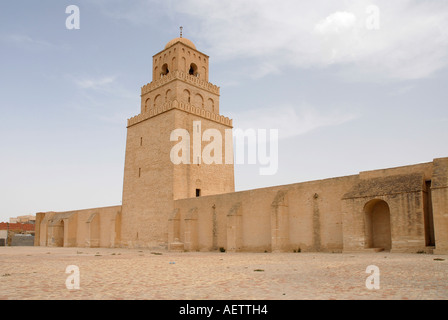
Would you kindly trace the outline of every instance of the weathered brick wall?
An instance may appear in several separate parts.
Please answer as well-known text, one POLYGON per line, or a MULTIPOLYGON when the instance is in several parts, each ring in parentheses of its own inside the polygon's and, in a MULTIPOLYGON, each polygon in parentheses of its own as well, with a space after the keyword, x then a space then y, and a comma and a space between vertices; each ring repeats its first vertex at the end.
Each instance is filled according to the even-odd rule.
POLYGON ((33 231, 35 230, 35 226, 34 224, 16 223, 7 223, 4 222, 0 223, 0 230, 8 230, 20 232, 21 231, 33 231))

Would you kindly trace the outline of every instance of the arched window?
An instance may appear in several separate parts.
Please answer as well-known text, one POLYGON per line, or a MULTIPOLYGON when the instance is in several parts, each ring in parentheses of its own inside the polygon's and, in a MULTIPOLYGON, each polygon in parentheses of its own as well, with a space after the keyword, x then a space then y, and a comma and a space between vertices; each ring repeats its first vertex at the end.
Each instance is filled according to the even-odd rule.
POLYGON ((190 93, 186 88, 183 92, 182 100, 187 103, 188 103, 192 102, 190 100, 190 93))
POLYGON ((172 67, 171 68, 172 70, 176 70, 178 69, 176 65, 177 61, 176 63, 176 57, 173 57, 172 60, 172 64, 171 62, 172 67))
POLYGON ((161 106, 162 104, 162 99, 161 95, 157 95, 154 99, 154 107, 157 108, 161 106))
POLYGON ((171 94, 172 92, 169 88, 166 92, 165 97, 165 102, 168 102, 172 100, 171 98, 171 94))
POLYGON ((204 101, 203 97, 199 94, 196 94, 194 97, 193 105, 200 108, 204 108, 204 101))
POLYGON ((213 99, 209 98, 207 101, 207 105, 206 107, 210 112, 215 113, 215 110, 214 103, 213 99))
POLYGON ((198 76, 198 68, 196 64, 193 63, 190 65, 189 74, 194 76, 198 76))
POLYGON ((169 72, 168 64, 164 64, 162 67, 161 74, 161 76, 167 75, 169 72))
POLYGON ((182 70, 181 68, 182 72, 186 73, 185 72, 187 71, 186 67, 187 69, 187 63, 185 57, 182 57, 182 61, 181 66, 182 70))
POLYGON ((149 97, 148 99, 146 99, 145 105, 145 109, 144 109, 146 113, 151 107, 151 102, 149 97))

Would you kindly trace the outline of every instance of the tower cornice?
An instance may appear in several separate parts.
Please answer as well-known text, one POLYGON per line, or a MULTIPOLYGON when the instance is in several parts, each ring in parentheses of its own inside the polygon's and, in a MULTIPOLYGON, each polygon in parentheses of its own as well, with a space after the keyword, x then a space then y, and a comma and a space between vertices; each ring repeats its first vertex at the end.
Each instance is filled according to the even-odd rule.
POLYGON ((141 96, 142 96, 172 81, 176 80, 180 80, 196 87, 202 89, 219 96, 220 94, 220 87, 217 86, 207 81, 202 80, 194 76, 185 73, 177 70, 170 73, 155 81, 153 81, 145 85, 141 89, 141 96))
POLYGON ((176 100, 165 103, 162 107, 154 108, 149 111, 145 113, 141 113, 127 120, 127 126, 128 128, 137 124, 166 112, 173 110, 179 110, 217 123, 231 127, 233 126, 233 120, 226 117, 222 115, 216 114, 211 112, 187 103, 179 102, 176 100))

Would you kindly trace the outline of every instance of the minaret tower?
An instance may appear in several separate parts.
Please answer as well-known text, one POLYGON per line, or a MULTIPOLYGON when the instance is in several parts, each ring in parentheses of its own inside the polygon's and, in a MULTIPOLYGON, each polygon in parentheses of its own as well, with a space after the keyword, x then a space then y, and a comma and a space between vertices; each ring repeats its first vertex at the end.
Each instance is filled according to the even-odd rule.
POLYGON ((168 238, 168 220, 173 210, 175 200, 223 193, 234 192, 234 166, 227 159, 233 159, 233 151, 231 134, 232 120, 219 114, 219 105, 220 89, 209 82, 209 57, 196 49, 195 45, 189 40, 182 37, 182 28, 180 36, 168 42, 163 50, 153 56, 152 82, 142 87, 141 94, 141 113, 128 120, 124 176, 121 227, 121 244, 126 247, 154 247, 166 245, 168 238), (222 135, 222 163, 205 164, 199 156, 211 139, 202 139, 202 133, 210 128, 222 135), (171 157, 172 149, 180 140, 172 141, 172 134, 175 129, 189 132, 189 139, 185 141, 189 146, 188 155, 190 159, 179 164, 173 163, 171 157))

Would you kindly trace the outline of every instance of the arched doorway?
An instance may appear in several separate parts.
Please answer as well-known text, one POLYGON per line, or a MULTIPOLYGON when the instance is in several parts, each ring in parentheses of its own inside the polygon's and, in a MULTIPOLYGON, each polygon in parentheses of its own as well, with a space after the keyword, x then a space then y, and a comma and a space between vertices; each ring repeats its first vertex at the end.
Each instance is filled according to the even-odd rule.
POLYGON ((366 248, 382 248, 387 251, 390 251, 392 244, 391 237, 390 214, 390 210, 388 204, 382 200, 377 199, 369 201, 365 206, 364 209, 365 218, 366 248))

